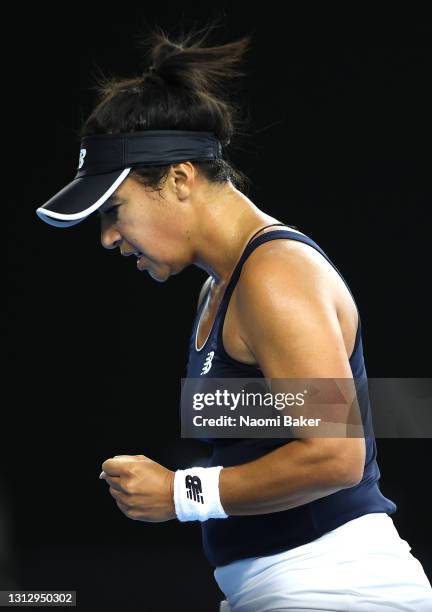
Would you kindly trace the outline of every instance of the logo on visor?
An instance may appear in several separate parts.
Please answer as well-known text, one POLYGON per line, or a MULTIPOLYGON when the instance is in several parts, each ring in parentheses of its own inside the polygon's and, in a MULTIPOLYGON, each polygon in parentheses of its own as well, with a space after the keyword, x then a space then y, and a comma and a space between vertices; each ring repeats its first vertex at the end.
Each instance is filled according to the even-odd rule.
POLYGON ((79 169, 83 166, 84 162, 84 158, 85 158, 87 151, 86 149, 80 149, 79 162, 78 169, 79 169))

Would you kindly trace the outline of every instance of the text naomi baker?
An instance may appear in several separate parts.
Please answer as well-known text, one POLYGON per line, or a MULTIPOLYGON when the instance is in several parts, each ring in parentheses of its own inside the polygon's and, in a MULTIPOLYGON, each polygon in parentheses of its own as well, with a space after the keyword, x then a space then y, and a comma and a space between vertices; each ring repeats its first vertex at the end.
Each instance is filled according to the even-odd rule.
MULTIPOLYGON (((291 427, 306 427, 304 426, 317 427, 320 423, 322 418, 307 418, 303 416, 294 419, 291 415, 278 416, 269 418, 257 418, 246 416, 239 416, 238 418, 240 427, 291 427)), ((193 425, 200 427, 237 427, 237 418, 225 415, 214 418, 207 418, 197 414, 193 419, 193 425)))

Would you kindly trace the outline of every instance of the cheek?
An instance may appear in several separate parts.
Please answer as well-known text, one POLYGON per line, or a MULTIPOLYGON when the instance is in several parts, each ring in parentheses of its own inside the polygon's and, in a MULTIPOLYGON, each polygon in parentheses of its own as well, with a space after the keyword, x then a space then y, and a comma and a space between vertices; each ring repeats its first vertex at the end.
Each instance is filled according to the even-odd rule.
POLYGON ((124 215, 119 226, 119 230, 122 234, 125 240, 130 243, 133 248, 140 251, 149 259, 156 262, 171 261, 178 261, 179 249, 176 245, 178 241, 178 228, 172 227, 159 215, 157 219, 152 215, 139 214, 134 214, 124 215))
POLYGON ((137 221, 136 217, 132 217, 131 215, 124 215, 119 218, 118 227, 119 230, 125 238, 127 240, 131 242, 144 242, 147 233, 146 229, 146 225, 141 221, 137 221))

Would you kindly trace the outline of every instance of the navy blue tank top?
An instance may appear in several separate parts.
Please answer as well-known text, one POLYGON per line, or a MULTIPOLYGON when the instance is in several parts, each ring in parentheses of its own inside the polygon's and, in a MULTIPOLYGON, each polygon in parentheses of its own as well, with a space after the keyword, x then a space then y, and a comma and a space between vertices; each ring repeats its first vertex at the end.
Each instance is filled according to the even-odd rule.
MULTIPOLYGON (((306 504, 285 511, 256 515, 230 516, 226 519, 210 519, 201 523, 203 547, 204 552, 211 565, 218 567, 243 558, 275 554, 307 543, 351 520, 368 513, 382 512, 393 514, 397 508, 396 504, 381 493, 378 483, 381 474, 376 459, 377 450, 372 425, 369 397, 361 334, 361 322, 359 317, 354 349, 349 361, 354 379, 366 379, 366 385, 360 385, 357 396, 365 433, 366 453, 364 474, 360 483, 306 504)), ((250 241, 245 248, 230 278, 219 306, 213 326, 203 346, 197 348, 196 341, 197 328, 209 293, 202 300, 196 315, 190 339, 186 378, 198 378, 202 376, 217 378, 264 378, 260 368, 239 362, 225 351, 222 340, 223 324, 229 301, 247 257, 260 245, 271 240, 282 239, 296 240, 310 245, 323 255, 338 272, 351 294, 349 287, 339 271, 324 252, 310 237, 298 232, 283 229, 268 232, 250 241)), ((293 439, 268 438, 200 438, 205 442, 212 444, 213 448, 207 467, 220 465, 228 467, 255 460, 278 447, 293 441, 293 439)))

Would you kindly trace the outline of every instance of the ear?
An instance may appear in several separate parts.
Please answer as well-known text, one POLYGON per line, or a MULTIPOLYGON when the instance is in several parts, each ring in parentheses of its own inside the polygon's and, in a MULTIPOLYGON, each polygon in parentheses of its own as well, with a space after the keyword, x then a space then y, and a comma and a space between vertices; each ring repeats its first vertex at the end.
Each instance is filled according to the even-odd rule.
POLYGON ((175 190, 177 197, 181 200, 188 198, 195 181, 197 170, 191 162, 187 161, 176 164, 173 164, 171 168, 171 177, 172 185, 175 190))

